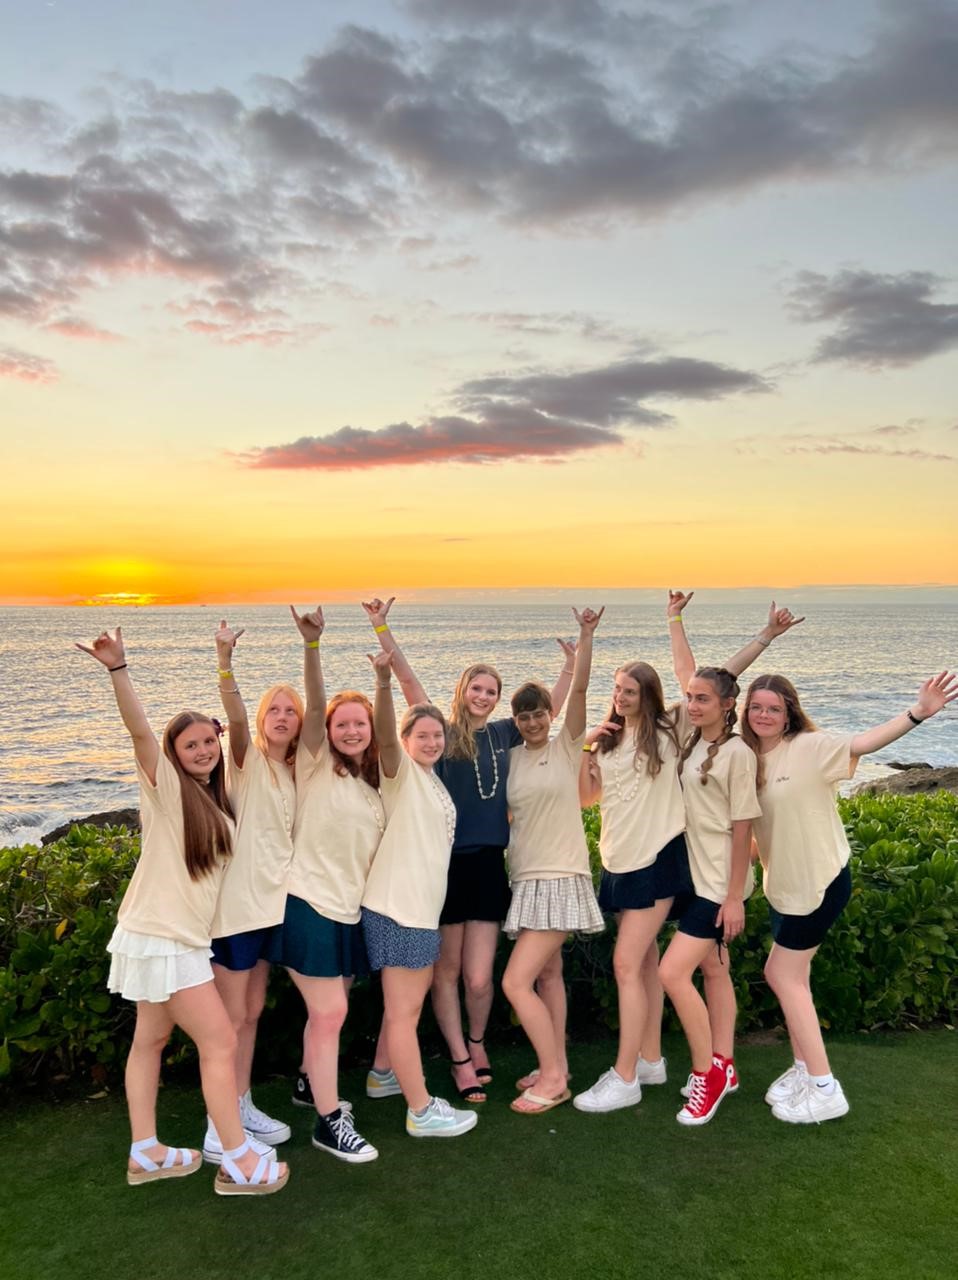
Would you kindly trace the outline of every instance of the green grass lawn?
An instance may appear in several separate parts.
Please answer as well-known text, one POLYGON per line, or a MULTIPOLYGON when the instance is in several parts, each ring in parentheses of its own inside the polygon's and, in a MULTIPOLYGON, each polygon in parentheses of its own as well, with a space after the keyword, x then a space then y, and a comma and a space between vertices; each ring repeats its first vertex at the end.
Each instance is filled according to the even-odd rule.
MULTIPOLYGON (((126 1121, 122 1095, 61 1104, 9 1103, 0 1114, 3 1160, 0 1220, 0 1275, 6 1280, 185 1280, 192 1277, 332 1280, 455 1277, 471 1280, 538 1280, 642 1276, 697 1280, 858 1277, 927 1280, 958 1275, 955 1033, 941 1032, 830 1038, 831 1057, 851 1103, 850 1116, 819 1127, 788 1126, 774 1120, 761 1099, 767 1083, 788 1064, 782 1044, 743 1044, 737 1057, 742 1086, 707 1127, 683 1130, 674 1120, 688 1064, 683 1042, 668 1039, 671 1077, 666 1087, 648 1087, 640 1108, 589 1117, 567 1105, 539 1118, 511 1114, 512 1080, 531 1064, 527 1050, 492 1048, 496 1076, 476 1130, 456 1140, 415 1142, 404 1134, 402 1099, 366 1101, 361 1072, 346 1073, 341 1088, 354 1101, 358 1127, 381 1151, 378 1162, 348 1166, 310 1148, 310 1114, 290 1106, 288 1082, 266 1081, 255 1090, 259 1105, 292 1121, 295 1138, 282 1149, 293 1169, 288 1189, 257 1201, 214 1197, 211 1168, 185 1180, 128 1188, 124 1179, 126 1121)), ((176 1084, 161 1094, 160 1136, 178 1144, 201 1145, 204 1117, 199 1092, 176 1084)), ((573 1088, 585 1088, 613 1059, 611 1043, 572 1048, 573 1088)), ((443 1061, 426 1066, 432 1088, 450 1097, 451 1083, 443 1061)))

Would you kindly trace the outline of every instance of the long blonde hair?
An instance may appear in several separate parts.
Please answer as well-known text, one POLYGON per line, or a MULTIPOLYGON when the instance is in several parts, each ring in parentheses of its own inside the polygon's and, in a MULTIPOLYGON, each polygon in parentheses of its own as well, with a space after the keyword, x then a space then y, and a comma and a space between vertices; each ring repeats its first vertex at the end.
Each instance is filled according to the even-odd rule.
MULTIPOLYGON (((288 697, 297 712, 301 729, 304 716, 304 705, 300 694, 289 684, 277 684, 272 686, 262 695, 256 712, 254 744, 264 757, 269 761, 269 746, 265 730, 265 718, 271 704, 278 695, 288 697)), ((294 764, 299 738, 299 731, 288 745, 284 763, 291 768, 294 764)), ((274 785, 279 784, 270 770, 274 785)))
POLYGON ((470 683, 479 675, 489 675, 497 684, 497 696, 501 696, 502 686, 501 676, 495 668, 488 664, 476 663, 464 670, 457 683, 452 700, 446 740, 447 746, 446 755, 454 759, 475 760, 477 755, 477 747, 474 730, 470 722, 468 713, 465 706, 465 693, 470 683))

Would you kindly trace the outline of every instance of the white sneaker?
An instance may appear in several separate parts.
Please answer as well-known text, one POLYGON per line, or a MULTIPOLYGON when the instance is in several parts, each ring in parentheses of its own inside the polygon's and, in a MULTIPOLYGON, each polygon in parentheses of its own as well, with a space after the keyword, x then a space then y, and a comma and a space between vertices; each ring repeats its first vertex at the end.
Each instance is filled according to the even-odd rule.
POLYGON ((248 1090, 239 1100, 241 1122, 245 1130, 264 1143, 275 1146, 289 1140, 291 1136, 291 1127, 280 1120, 272 1118, 255 1106, 251 1098, 251 1094, 248 1090))
POLYGON ((444 1099, 433 1097, 423 1116, 417 1116, 413 1110, 407 1108, 406 1123, 406 1130, 409 1135, 415 1137, 451 1137, 458 1136, 474 1128, 478 1120, 478 1115, 473 1111, 456 1110, 444 1099))
POLYGON ((765 1102, 772 1107, 777 1103, 786 1101, 796 1089, 803 1085, 807 1077, 806 1067, 794 1064, 773 1081, 765 1093, 765 1102))
POLYGON ((779 1120, 795 1124, 816 1124, 846 1115, 850 1109, 840 1084, 836 1079, 833 1089, 829 1092, 813 1084, 806 1078, 803 1084, 794 1090, 787 1099, 775 1103, 772 1107, 772 1115, 779 1120))
POLYGON ((636 1075, 640 1085, 652 1085, 665 1084, 667 1080, 666 1060, 663 1056, 654 1062, 650 1062, 639 1056, 636 1067, 636 1075))
MULTIPOLYGON (((204 1140, 202 1152, 204 1161, 211 1164, 221 1165, 223 1157, 223 1145, 212 1122, 208 1120, 208 1126, 204 1140)), ((276 1161, 276 1154, 273 1147, 257 1139, 252 1133, 244 1130, 245 1136, 249 1141, 251 1150, 259 1156, 265 1156, 268 1161, 276 1161)))
POLYGON ((603 1074, 590 1089, 575 1096, 572 1104, 581 1111, 592 1113, 604 1113, 638 1104, 641 1100, 641 1084, 638 1077, 631 1083, 625 1082, 613 1067, 603 1074))

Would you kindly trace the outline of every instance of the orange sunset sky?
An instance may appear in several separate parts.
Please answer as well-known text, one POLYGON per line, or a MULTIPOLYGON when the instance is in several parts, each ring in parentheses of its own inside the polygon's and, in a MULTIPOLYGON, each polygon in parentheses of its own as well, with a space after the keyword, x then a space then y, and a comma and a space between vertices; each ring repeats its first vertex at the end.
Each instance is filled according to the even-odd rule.
POLYGON ((956 362, 958 303, 954 250, 958 121, 958 14, 951 3, 597 4, 413 0, 289 7, 280 31, 262 4, 173 0, 154 15, 112 0, 39 7, 0 0, 4 37, 0 61, 0 411, 4 457, 0 603, 271 601, 462 587, 958 583, 956 362))

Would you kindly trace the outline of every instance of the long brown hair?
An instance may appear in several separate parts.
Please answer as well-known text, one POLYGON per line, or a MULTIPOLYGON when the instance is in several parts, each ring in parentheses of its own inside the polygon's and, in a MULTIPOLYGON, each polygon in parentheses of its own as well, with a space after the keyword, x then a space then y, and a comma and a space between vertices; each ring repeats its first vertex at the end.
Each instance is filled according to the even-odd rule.
POLYGON ((499 697, 502 690, 502 679, 497 670, 489 664, 476 663, 464 670, 457 683, 452 700, 446 740, 447 745, 446 754, 453 759, 476 760, 477 748, 474 729, 470 723, 468 713, 465 706, 465 693, 469 685, 477 675, 489 675, 496 683, 499 697))
POLYGON ((360 777, 374 789, 378 789, 380 784, 378 744, 375 735, 372 704, 363 693, 353 690, 345 690, 333 696, 328 703, 325 719, 327 740, 335 774, 341 777, 347 776, 360 777), (359 761, 340 752, 333 744, 329 734, 329 727, 333 716, 339 707, 348 703, 358 704, 366 710, 369 720, 371 733, 370 742, 359 761))
MULTIPOLYGON (((272 686, 262 695, 256 712, 255 723, 256 730, 255 745, 264 756, 269 759, 268 750, 269 746, 265 731, 265 717, 274 699, 278 696, 287 696, 297 712, 301 730, 304 714, 304 705, 300 694, 289 684, 277 684, 272 686)), ((289 743, 284 763, 292 768, 294 764, 299 740, 299 732, 289 743)), ((278 785, 274 776, 271 771, 274 785, 278 785)))
MULTIPOLYGON (((710 683, 721 701, 738 698, 740 689, 735 677, 725 668, 703 667, 695 671, 695 677, 703 679, 710 683)), ((737 713, 734 705, 725 712, 725 721, 721 735, 709 745, 706 757, 700 768, 700 783, 707 786, 708 776, 720 747, 735 735, 734 728, 737 721, 737 713)), ((701 739, 701 728, 695 728, 682 750, 678 764, 678 773, 681 778, 685 762, 701 739)))
POLYGON ((760 691, 771 691, 782 699, 786 710, 786 719, 783 739, 791 738, 802 732, 817 732, 817 727, 801 706, 798 694, 792 683, 781 674, 763 674, 752 680, 745 697, 745 711, 742 727, 742 738, 756 754, 758 764, 756 784, 759 791, 765 784, 763 756, 761 751, 760 740, 751 728, 748 719, 748 710, 754 693, 760 691))
MULTIPOLYGON (((641 755, 646 757, 649 777, 655 777, 660 772, 663 762, 659 748, 658 733, 663 731, 671 741, 678 755, 680 748, 674 715, 666 711, 661 681, 655 669, 647 662, 639 661, 617 668, 616 675, 622 674, 633 680, 639 685, 640 697, 637 722, 634 732, 634 749, 636 761, 641 755)), ((598 750, 602 752, 612 751, 621 740, 621 729, 625 723, 625 718, 617 713, 613 702, 605 719, 621 727, 612 734, 603 734, 598 740, 598 750)))
POLYGON ((184 857, 189 877, 195 881, 215 870, 218 858, 232 855, 232 833, 228 822, 234 815, 226 790, 224 758, 220 747, 219 759, 210 774, 208 784, 203 784, 184 769, 175 751, 174 742, 192 723, 210 725, 218 735, 219 729, 211 718, 199 713, 182 711, 167 724, 162 741, 164 754, 176 770, 180 784, 184 832, 184 857))

